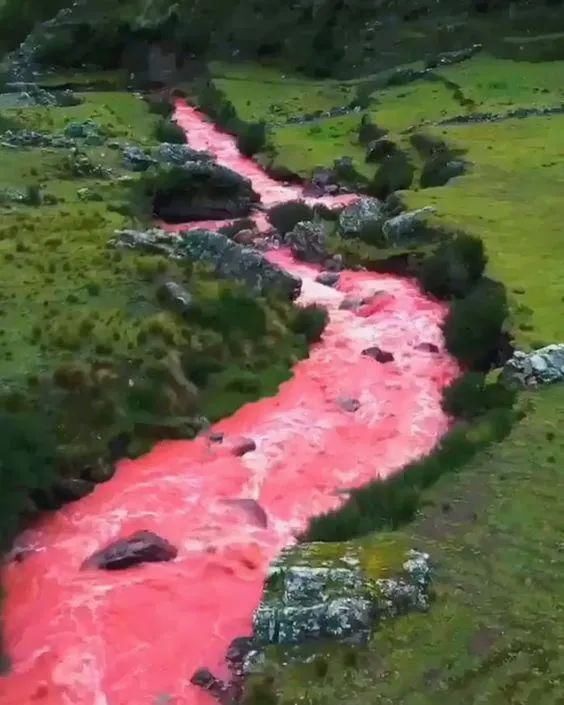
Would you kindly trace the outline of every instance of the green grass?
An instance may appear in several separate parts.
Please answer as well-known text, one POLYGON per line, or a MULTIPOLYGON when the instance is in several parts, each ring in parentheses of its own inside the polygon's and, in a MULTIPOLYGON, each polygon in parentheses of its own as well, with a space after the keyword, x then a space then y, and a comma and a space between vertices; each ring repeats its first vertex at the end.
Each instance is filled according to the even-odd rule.
MULTIPOLYGON (((367 649, 356 649, 358 664, 352 667, 346 665, 350 646, 316 645, 313 653, 328 660, 328 674, 321 678, 305 657, 312 649, 270 650, 266 671, 274 675, 280 705, 301 701, 307 705, 368 702, 378 705, 401 703, 405 705, 449 705, 454 702, 496 705, 555 705, 561 699, 564 658, 560 645, 564 638, 564 588, 561 578, 564 562, 561 539, 564 528, 561 500, 564 489, 564 438, 561 431, 564 420, 564 389, 556 386, 531 397, 529 414, 502 444, 480 455, 458 478, 441 481, 428 496, 428 505, 407 532, 391 536, 431 553, 436 565, 436 600, 427 614, 415 614, 387 623, 375 633, 367 649)), ((374 537, 372 552, 378 557, 380 537, 374 537)), ((361 543, 366 552, 370 538, 361 543)))
POLYGON ((410 193, 407 200, 414 206, 433 204, 437 209, 441 223, 458 226, 483 238, 489 258, 489 274, 505 283, 511 297, 517 342, 525 347, 562 340, 561 320, 564 313, 564 275, 561 264, 564 257, 564 236, 562 230, 564 211, 561 195, 564 184, 564 169, 561 162, 564 151, 564 116, 554 116, 443 128, 440 133, 450 144, 467 148, 467 157, 474 165, 471 173, 443 187, 410 193))
POLYGON ((284 73, 279 69, 249 64, 227 64, 216 62, 209 66, 215 84, 234 105, 240 118, 246 121, 266 121, 272 123, 284 122, 287 117, 302 115, 320 110, 324 111, 347 104, 354 98, 354 85, 332 81, 312 81, 290 73, 284 73))
POLYGON ((564 61, 556 61, 548 63, 517 62, 492 57, 482 54, 467 62, 437 70, 440 75, 461 86, 465 96, 476 104, 476 110, 480 112, 490 111, 503 113, 517 106, 536 107, 560 105, 564 102, 564 87, 562 80, 564 61))

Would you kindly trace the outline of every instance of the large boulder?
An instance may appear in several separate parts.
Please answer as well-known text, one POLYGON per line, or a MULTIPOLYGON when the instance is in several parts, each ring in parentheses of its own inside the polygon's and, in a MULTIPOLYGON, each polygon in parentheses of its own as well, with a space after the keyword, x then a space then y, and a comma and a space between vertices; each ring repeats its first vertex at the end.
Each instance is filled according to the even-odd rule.
POLYGON ((126 538, 119 539, 94 554, 84 562, 83 568, 93 568, 109 570, 125 569, 138 564, 149 562, 164 562, 172 560, 177 557, 177 549, 165 539, 150 531, 139 531, 126 538))
POLYGON ((377 227, 383 223, 385 216, 382 202, 373 198, 361 198, 348 206, 342 211, 339 217, 339 229, 343 238, 352 238, 359 237, 363 230, 369 227, 377 227))
POLYGON ((428 206, 419 209, 402 213, 385 221, 382 227, 382 232, 384 240, 387 246, 392 247, 403 247, 413 245, 423 244, 429 241, 430 230, 427 224, 427 219, 430 214, 435 213, 435 208, 428 206))
POLYGON ((325 261, 328 255, 327 250, 325 229, 322 224, 309 221, 304 221, 298 223, 285 237, 285 242, 289 245, 292 252, 296 258, 302 261, 313 263, 321 263, 325 261))
POLYGON ((506 363, 503 372, 504 378, 509 382, 524 387, 531 387, 564 381, 564 344, 553 344, 528 353, 521 351, 516 351, 506 363))
POLYGON ((156 215, 169 222, 186 222, 204 220, 232 219, 248 215, 253 207, 260 199, 253 189, 250 180, 225 167, 212 162, 190 161, 180 166, 161 166, 154 180, 155 193, 154 208, 156 215))
POLYGON ((258 251, 235 243, 223 234, 202 230, 171 234, 155 228, 145 231, 126 230, 117 232, 110 244, 119 248, 136 249, 154 254, 159 254, 175 259, 185 258, 194 261, 200 261, 210 264, 219 276, 244 282, 253 292, 261 294, 270 291, 276 291, 290 299, 295 299, 301 291, 301 281, 275 264, 270 262, 258 251))
POLYGON ((342 557, 318 560, 310 554, 322 553, 323 549, 317 551, 317 544, 307 544, 283 555, 271 570, 262 603, 254 614, 255 637, 260 644, 295 644, 313 638, 367 637, 376 621, 414 610, 427 610, 429 603, 430 569, 428 555, 410 550, 398 559, 398 566, 382 577, 371 577, 362 570, 360 558, 353 554, 354 549, 346 547, 342 557))
POLYGON ((185 144, 167 143, 161 143, 155 150, 153 156, 158 162, 176 165, 182 165, 188 162, 214 161, 213 155, 209 152, 194 150, 185 144))
POLYGON ((140 147, 135 145, 125 145, 123 148, 123 160, 125 168, 138 172, 142 172, 147 170, 158 162, 148 152, 140 147))

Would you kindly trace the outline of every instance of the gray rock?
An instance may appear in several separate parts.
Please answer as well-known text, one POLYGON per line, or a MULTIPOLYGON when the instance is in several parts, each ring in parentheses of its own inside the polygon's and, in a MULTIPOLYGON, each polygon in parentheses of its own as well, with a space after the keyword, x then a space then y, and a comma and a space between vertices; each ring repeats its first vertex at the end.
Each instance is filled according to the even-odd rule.
POLYGON ((140 147, 133 145, 127 145, 123 147, 123 160, 125 168, 138 172, 143 172, 158 162, 149 153, 140 147))
POLYGON ((341 397, 337 399, 337 404, 345 411, 353 413, 359 409, 361 405, 358 399, 353 398, 349 397, 341 397))
POLYGON ((84 562, 83 569, 96 569, 115 570, 125 569, 146 562, 164 562, 172 560, 177 556, 177 549, 165 539, 150 531, 139 531, 129 537, 117 540, 94 554, 84 562))
POLYGON ((362 355, 365 356, 370 357, 380 363, 383 364, 389 363, 394 361, 394 355, 390 352, 383 350, 377 346, 372 346, 362 351, 362 355))
POLYGON ((340 232, 343 238, 357 238, 365 227, 374 225, 376 227, 380 226, 384 220, 383 204, 379 200, 372 198, 362 198, 348 206, 342 211, 339 217, 339 226, 340 232))
POLYGON ((285 239, 295 257, 302 261, 314 263, 321 263, 327 258, 326 237, 324 227, 320 224, 310 221, 304 221, 296 224, 293 230, 286 234, 285 239))
POLYGON ((94 488, 94 483, 85 479, 77 478, 60 478, 56 481, 54 489, 56 494, 62 501, 67 502, 76 501, 86 496, 92 492, 94 488))
POLYGON ((503 377, 509 383, 524 387, 532 387, 564 381, 564 344, 553 344, 534 351, 528 354, 517 350, 504 366, 503 377))
POLYGON ((67 124, 64 130, 64 134, 67 138, 78 139, 85 139, 89 138, 94 140, 93 144, 99 144, 103 143, 103 139, 101 129, 99 125, 94 121, 89 119, 82 122, 71 122, 67 124))
POLYGON ((333 287, 339 284, 340 276, 338 272, 327 272, 323 272, 316 277, 316 282, 326 286, 333 287))
POLYGON ((223 234, 202 230, 173 234, 157 229, 144 231, 126 230, 115 233, 117 237, 109 243, 117 247, 139 249, 146 252, 162 254, 171 258, 205 262, 213 266, 218 275, 243 282, 255 293, 264 293, 268 291, 277 291, 291 299, 297 298, 301 290, 301 280, 288 273, 277 265, 269 262, 261 253, 233 242, 223 234))
POLYGON ((159 288, 158 295, 161 301, 183 316, 189 315, 194 309, 194 300, 191 294, 183 287, 174 281, 170 281, 165 283, 159 288))
POLYGON ((155 149, 154 158, 161 163, 167 163, 177 165, 182 165, 189 161, 214 161, 214 157, 211 153, 202 151, 195 150, 184 144, 162 143, 155 149))
POLYGON ((312 638, 340 638, 354 636, 367 637, 376 620, 394 617, 409 611, 428 609, 430 578, 429 555, 410 550, 394 576, 373 580, 367 577, 359 567, 360 561, 352 555, 332 560, 333 565, 314 565, 292 564, 293 552, 287 552, 271 569, 262 603, 254 614, 255 636, 259 644, 296 644, 312 638))
POLYGON ((421 244, 429 240, 429 235, 426 223, 428 215, 436 212, 433 207, 428 206, 423 208, 402 213, 385 221, 382 227, 382 233, 388 247, 402 247, 415 244, 421 244))

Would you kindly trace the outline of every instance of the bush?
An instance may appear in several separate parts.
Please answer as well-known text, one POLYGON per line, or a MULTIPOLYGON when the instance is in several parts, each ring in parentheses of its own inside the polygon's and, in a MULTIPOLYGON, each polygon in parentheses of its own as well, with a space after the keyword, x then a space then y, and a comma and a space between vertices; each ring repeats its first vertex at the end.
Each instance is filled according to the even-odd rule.
POLYGON ((362 116, 358 131, 358 140, 360 144, 365 146, 387 134, 387 130, 383 129, 372 123, 370 116, 366 114, 362 116))
POLYGON ((266 145, 267 134, 266 125, 263 121, 258 123, 253 123, 243 126, 238 136, 237 145, 240 152, 244 155, 250 157, 258 152, 263 151, 266 145))
POLYGON ((173 106, 170 101, 161 95, 148 95, 145 99, 148 105, 150 114, 158 115, 164 118, 170 118, 173 112, 173 106))
POLYGON ((464 299, 454 300, 443 327, 447 349, 464 365, 471 369, 486 370, 496 358, 502 337, 504 323, 508 314, 507 300, 503 286, 483 278, 464 299))
POLYGON ((292 329, 295 333, 303 335, 309 344, 315 343, 320 341, 324 330, 329 320, 328 314, 326 309, 320 305, 312 304, 298 310, 292 323, 292 329))
POLYGON ((271 208, 268 213, 268 220, 272 225, 281 235, 285 235, 292 230, 299 222, 312 220, 314 216, 313 209, 304 202, 298 200, 296 201, 291 201, 277 205, 271 208))
POLYGON ((500 382, 487 384, 485 374, 478 372, 468 372, 451 384, 443 393, 443 407, 445 412, 455 417, 470 420, 474 419, 496 408, 511 408, 515 402, 516 391, 510 389, 500 382))
POLYGON ((6 547, 19 527, 21 516, 25 510, 30 493, 36 490, 49 488, 55 478, 55 448, 54 430, 49 428, 48 420, 38 413, 16 413, 0 412, 0 546, 6 547))
POLYGON ((157 124, 155 130, 155 136, 157 140, 161 142, 181 144, 186 143, 186 136, 184 130, 179 125, 172 121, 167 119, 162 119, 157 124))
POLYGON ((461 233, 456 235, 451 239, 439 245, 435 253, 424 260, 419 277, 422 287, 428 292, 439 298, 461 297, 466 295, 483 274, 486 265, 487 259, 482 241, 477 237, 461 233))
POLYGON ((414 175, 414 167, 404 152, 398 150, 384 158, 369 187, 369 193, 374 196, 381 199, 385 199, 394 191, 407 189, 411 186, 414 175))
POLYGON ((229 224, 221 227, 219 230, 220 233, 232 239, 240 232, 244 230, 255 230, 256 226, 255 221, 251 218, 242 218, 237 220, 236 220, 229 224))

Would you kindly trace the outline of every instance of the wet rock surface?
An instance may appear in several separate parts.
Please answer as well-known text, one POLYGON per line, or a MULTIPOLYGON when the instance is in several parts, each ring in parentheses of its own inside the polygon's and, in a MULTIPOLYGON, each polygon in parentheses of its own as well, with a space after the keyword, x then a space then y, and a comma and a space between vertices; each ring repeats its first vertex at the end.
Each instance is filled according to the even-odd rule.
POLYGON ((324 228, 321 224, 309 221, 304 221, 297 224, 285 237, 285 242, 289 245, 292 252, 296 258, 302 261, 313 263, 322 263, 327 257, 327 252, 326 237, 324 228))
POLYGON ((151 253, 157 253, 176 259, 186 259, 210 263, 220 276, 243 281, 255 292, 262 293, 275 290, 291 299, 297 298, 301 289, 301 281, 275 264, 271 263, 258 251, 235 243, 223 234, 202 230, 198 230, 177 234, 170 234, 157 228, 145 231, 126 230, 118 232, 111 242, 114 246, 138 249, 151 253))
POLYGON ((523 387, 532 387, 564 381, 564 344, 553 344, 528 353, 516 351, 506 363, 503 372, 504 378, 510 382, 523 387))
POLYGON ((333 272, 327 271, 322 273, 316 278, 316 282, 322 284, 326 286, 334 287, 338 285, 340 278, 339 272, 333 272))
POLYGON ((94 554, 84 562, 83 569, 121 570, 147 562, 166 562, 175 559, 178 552, 176 548, 163 538, 150 531, 139 531, 129 537, 117 540, 94 554))
POLYGON ((370 225, 377 225, 383 223, 384 219, 383 205, 381 201, 371 198, 362 198, 348 206, 341 212, 339 219, 339 229, 343 238, 354 238, 359 236, 363 229, 370 225))
POLYGON ((414 244, 421 244, 429 240, 429 230, 426 224, 428 216, 436 212, 433 207, 427 206, 426 207, 400 214, 385 221, 382 227, 382 233, 386 242, 389 247, 401 247, 414 244))
POLYGON ((317 638, 367 637, 371 630, 380 620, 413 611, 424 611, 429 607, 431 574, 428 554, 410 550, 405 554, 393 576, 375 579, 367 576, 354 552, 337 560, 333 559, 316 565, 304 559, 309 548, 306 544, 304 556, 300 555, 305 548, 284 554, 272 568, 268 579, 264 598, 254 617, 255 636, 259 644, 294 644, 317 638))
POLYGON ((382 364, 386 364, 394 361, 394 355, 390 352, 386 351, 382 349, 377 346, 373 346, 363 350, 362 355, 373 359, 382 364))

